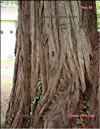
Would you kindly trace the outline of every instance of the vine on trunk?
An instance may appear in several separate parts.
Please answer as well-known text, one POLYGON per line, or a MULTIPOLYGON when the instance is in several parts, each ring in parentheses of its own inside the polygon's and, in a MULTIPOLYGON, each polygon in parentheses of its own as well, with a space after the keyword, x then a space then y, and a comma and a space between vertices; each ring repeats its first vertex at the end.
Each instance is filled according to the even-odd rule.
MULTIPOLYGON (((38 84, 37 82, 38 92, 36 98, 35 98, 33 102, 32 100, 31 107, 30 115, 31 117, 33 113, 34 109, 33 111, 34 107, 38 104, 39 106, 41 99, 42 101, 42 85, 41 80, 42 79, 38 78, 38 84)), ((32 117, 31 118, 31 124, 32 122, 32 117)))

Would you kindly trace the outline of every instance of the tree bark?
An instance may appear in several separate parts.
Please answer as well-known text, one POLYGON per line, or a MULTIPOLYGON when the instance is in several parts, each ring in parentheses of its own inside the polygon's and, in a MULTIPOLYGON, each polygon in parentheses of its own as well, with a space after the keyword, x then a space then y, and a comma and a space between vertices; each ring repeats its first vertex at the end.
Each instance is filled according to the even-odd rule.
POLYGON ((15 128, 23 128, 31 126, 37 128, 70 128, 74 127, 95 128, 99 128, 99 77, 97 73, 99 70, 99 43, 97 39, 97 25, 96 6, 94 1, 83 1, 85 2, 77 1, 19 1, 18 4, 19 7, 18 26, 16 35, 17 37, 15 52, 16 58, 15 65, 13 82, 13 86, 10 98, 9 106, 6 117, 6 127, 15 128), (84 120, 79 126, 76 122, 77 118, 67 117, 67 114, 79 114, 82 109, 81 103, 84 107, 83 100, 87 97, 86 103, 90 103, 91 105, 89 109, 92 115, 97 116, 93 118, 83 118, 84 120), (34 106, 34 109, 32 109, 32 117, 23 117, 20 115, 30 115, 32 102, 36 99, 39 89, 37 86, 40 77, 42 89, 41 93, 34 106), (85 10, 81 8, 82 5, 87 6, 92 5, 94 9, 85 10), (40 95, 43 98, 40 101, 40 95), (37 103, 40 102, 40 104, 37 103))

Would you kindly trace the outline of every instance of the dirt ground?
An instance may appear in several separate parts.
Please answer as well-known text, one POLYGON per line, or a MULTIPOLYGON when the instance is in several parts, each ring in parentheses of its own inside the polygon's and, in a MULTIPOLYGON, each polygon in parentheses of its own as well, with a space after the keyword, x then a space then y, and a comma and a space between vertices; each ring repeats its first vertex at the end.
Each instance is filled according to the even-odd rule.
POLYGON ((13 74, 14 66, 14 62, 10 63, 4 63, 3 61, 3 64, 1 60, 1 125, 4 125, 5 121, 6 112, 7 110, 10 97, 10 95, 12 87, 13 74), (8 82, 12 84, 8 87, 7 85, 8 82), (3 84, 7 84, 6 85, 3 86, 3 84))
POLYGON ((13 62, 8 64, 6 63, 2 63, 1 61, 1 82, 10 81, 12 81, 13 77, 14 62, 13 64, 13 62))

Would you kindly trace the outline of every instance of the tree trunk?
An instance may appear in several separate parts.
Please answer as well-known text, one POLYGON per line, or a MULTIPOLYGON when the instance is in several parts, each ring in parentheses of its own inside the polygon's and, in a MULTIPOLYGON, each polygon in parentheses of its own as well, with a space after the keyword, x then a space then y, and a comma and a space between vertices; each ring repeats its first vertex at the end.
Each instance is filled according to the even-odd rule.
POLYGON ((87 128, 91 127, 95 128, 99 128, 99 78, 98 74, 99 68, 99 43, 97 39, 97 25, 96 6, 94 1, 29 1, 19 1, 18 4, 19 7, 18 26, 16 35, 17 37, 15 52, 16 59, 15 64, 13 83, 13 87, 10 98, 9 106, 6 117, 6 127, 15 128, 23 128, 31 126, 37 128, 63 128, 82 127, 87 128), (81 124, 76 123, 77 118, 69 117, 68 118, 68 114, 77 115, 81 113, 82 110, 84 115, 88 109, 91 114, 96 116, 92 118, 91 117, 85 118, 83 116, 83 122, 81 116, 79 119, 81 120, 81 124), (93 9, 82 9, 81 6, 93 6, 93 9), (82 107, 90 103, 92 105, 86 109, 82 107))

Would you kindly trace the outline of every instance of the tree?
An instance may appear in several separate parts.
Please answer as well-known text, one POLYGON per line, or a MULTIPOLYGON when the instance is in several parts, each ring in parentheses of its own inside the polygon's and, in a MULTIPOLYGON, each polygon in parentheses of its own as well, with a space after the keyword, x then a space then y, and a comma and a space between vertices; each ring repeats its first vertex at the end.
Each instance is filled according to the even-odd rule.
POLYGON ((99 85, 98 76, 96 70, 98 71, 99 61, 98 63, 99 57, 98 50, 99 50, 97 34, 97 23, 96 6, 94 1, 18 1, 19 12, 18 21, 18 26, 16 34, 17 38, 15 52, 16 59, 15 64, 12 93, 11 93, 9 105, 6 117, 6 127, 15 128, 23 128, 31 126, 37 128, 41 127, 50 128, 66 128, 78 126, 83 127, 92 127, 99 128, 99 85), (66 117, 67 114, 80 114, 81 110, 85 113, 89 114, 89 112, 97 117, 89 118, 83 118, 83 122, 81 117, 79 118, 81 125, 75 125, 75 121, 77 118, 73 119, 72 117, 66 117), (81 6, 92 6, 92 9, 82 9, 81 6), (87 109, 80 109, 87 104, 89 108, 87 109), (27 117, 22 115, 28 115, 27 117))

